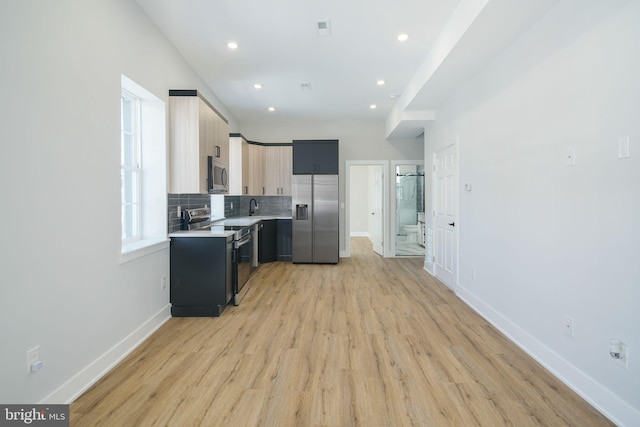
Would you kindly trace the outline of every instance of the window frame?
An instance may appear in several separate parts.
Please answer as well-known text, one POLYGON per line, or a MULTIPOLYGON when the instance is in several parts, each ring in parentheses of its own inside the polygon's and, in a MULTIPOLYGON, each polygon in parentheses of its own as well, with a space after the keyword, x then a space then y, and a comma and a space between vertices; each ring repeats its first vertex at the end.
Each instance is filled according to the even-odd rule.
POLYGON ((143 177, 141 143, 141 99, 137 96, 123 87, 121 90, 121 234, 122 244, 125 245, 139 241, 143 239, 142 220, 143 207, 142 200, 142 181, 143 177), (124 128, 125 117, 124 100, 132 102, 131 116, 130 118, 132 126, 130 131, 124 128), (127 176, 134 182, 131 186, 131 200, 127 200, 126 196, 127 176), (132 147, 125 147, 125 132, 129 132, 132 147), (131 225, 127 221, 127 205, 131 206, 132 210, 131 225), (124 152, 130 149, 131 159, 130 164, 126 164, 125 160, 126 156, 124 152), (126 230, 131 229, 131 235, 127 235, 126 230))
MULTIPOLYGON (((167 232, 168 226, 167 203, 167 162, 168 154, 166 117, 167 119, 166 99, 162 99, 121 73, 120 109, 119 116, 122 120, 122 94, 125 90, 128 96, 139 99, 137 129, 139 147, 137 162, 140 168, 138 194, 140 198, 139 221, 139 238, 135 240, 130 239, 126 241, 122 239, 122 224, 119 228, 120 239, 119 264, 130 262, 156 252, 168 250, 170 241, 167 232)), ((119 204, 122 217, 122 201, 123 195, 121 192, 119 204)), ((121 169, 121 191, 122 189, 122 167, 121 169)), ((121 217, 118 222, 122 223, 121 217)))

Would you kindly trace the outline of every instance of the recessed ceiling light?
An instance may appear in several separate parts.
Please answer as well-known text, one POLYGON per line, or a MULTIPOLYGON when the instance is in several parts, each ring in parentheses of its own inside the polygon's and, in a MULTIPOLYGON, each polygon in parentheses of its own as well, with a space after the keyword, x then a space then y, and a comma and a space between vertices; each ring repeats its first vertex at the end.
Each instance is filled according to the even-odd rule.
POLYGON ((256 89, 261 89, 263 87, 262 84, 258 83, 257 83, 252 86, 256 89))
POLYGON ((385 80, 381 79, 377 80, 377 85, 381 86, 385 84, 385 80))
POLYGON ((233 41, 229 41, 227 44, 227 46, 228 48, 233 50, 238 48, 238 43, 233 41))
POLYGON ((268 110, 272 112, 276 111, 275 110, 275 107, 268 107, 268 110))
POLYGON ((377 105, 376 104, 372 104, 368 107, 371 109, 376 109, 377 107, 377 105))
POLYGON ((408 34, 404 33, 397 35, 397 40, 403 42, 407 40, 408 40, 409 36, 408 34))

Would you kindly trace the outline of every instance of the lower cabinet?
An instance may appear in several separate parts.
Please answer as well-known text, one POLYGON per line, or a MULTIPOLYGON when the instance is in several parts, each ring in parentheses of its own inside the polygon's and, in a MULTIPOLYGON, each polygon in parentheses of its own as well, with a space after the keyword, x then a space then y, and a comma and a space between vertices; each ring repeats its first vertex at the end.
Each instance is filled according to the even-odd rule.
POLYGON ((259 262, 264 263, 276 261, 291 261, 291 231, 292 221, 289 219, 274 219, 272 220, 263 220, 258 239, 259 253, 259 262))
POLYGON ((277 220, 262 220, 258 238, 259 254, 258 259, 259 263, 264 263, 277 261, 277 220))
POLYGON ((278 220, 277 247, 278 261, 292 261, 292 219, 280 219, 278 220))
POLYGON ((171 313, 174 317, 218 317, 233 297, 232 264, 232 236, 227 237, 197 237, 171 238, 170 249, 170 291, 171 313))

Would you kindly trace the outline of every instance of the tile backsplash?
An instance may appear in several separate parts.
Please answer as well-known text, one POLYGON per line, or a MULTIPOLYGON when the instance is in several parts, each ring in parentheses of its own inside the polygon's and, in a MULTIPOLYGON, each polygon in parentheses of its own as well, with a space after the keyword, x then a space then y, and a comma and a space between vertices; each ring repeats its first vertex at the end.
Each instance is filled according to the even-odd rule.
POLYGON ((210 206, 210 195, 204 194, 168 194, 168 232, 170 233, 174 231, 180 230, 181 220, 180 216, 178 214, 178 205, 183 209, 190 209, 203 207, 206 205, 210 206))
MULTIPOLYGON (((255 199, 259 206, 255 210, 254 215, 261 216, 267 215, 284 216, 291 216, 292 212, 291 207, 291 196, 224 196, 225 217, 229 218, 249 215, 249 207, 251 199, 255 199)), ((168 233, 180 230, 181 220, 177 213, 179 205, 183 209, 187 209, 198 208, 211 205, 211 199, 210 195, 204 194, 168 194, 168 233)))
POLYGON ((249 216, 249 212, 251 199, 255 199, 259 207, 254 210, 254 215, 268 215, 291 216, 292 209, 291 206, 291 196, 225 196, 225 217, 249 216), (230 207, 233 203, 233 208, 230 207))

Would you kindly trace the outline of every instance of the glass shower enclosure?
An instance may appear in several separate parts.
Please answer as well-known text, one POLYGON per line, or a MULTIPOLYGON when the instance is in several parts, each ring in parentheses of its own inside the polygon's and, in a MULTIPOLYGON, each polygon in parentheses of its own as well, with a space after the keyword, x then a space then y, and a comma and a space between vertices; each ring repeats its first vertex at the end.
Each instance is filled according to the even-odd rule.
POLYGON ((424 231, 424 165, 416 164, 396 164, 395 169, 395 256, 424 256, 425 252, 424 231))

